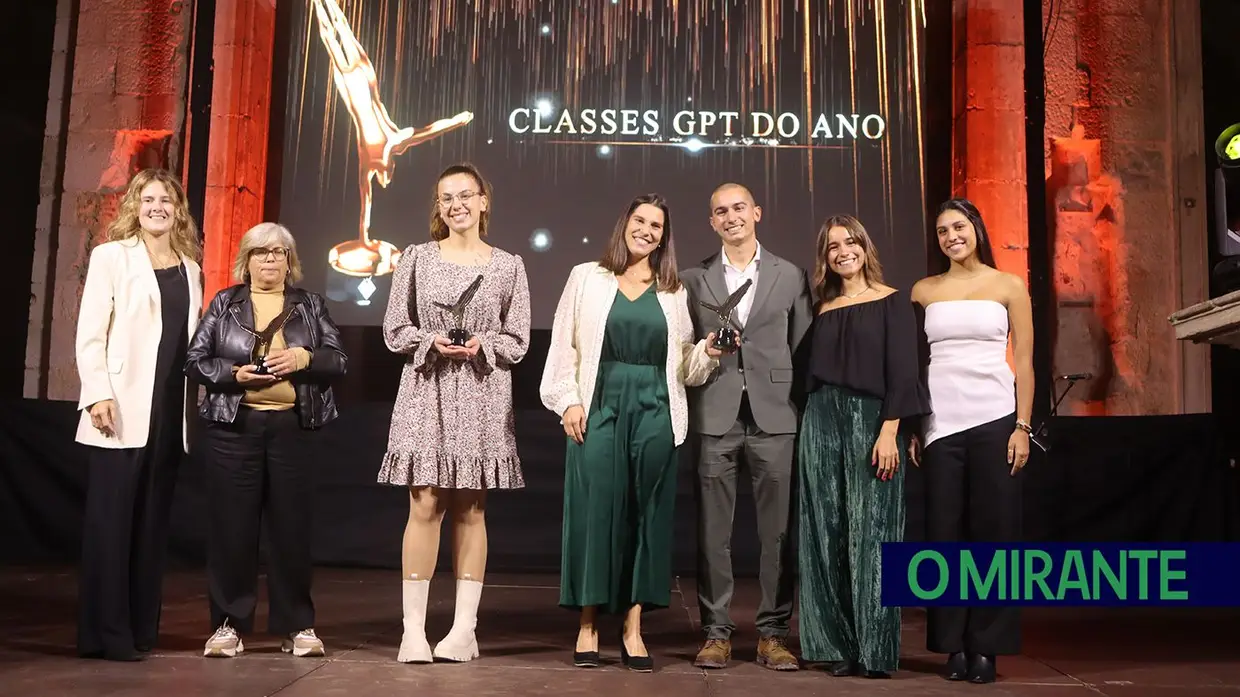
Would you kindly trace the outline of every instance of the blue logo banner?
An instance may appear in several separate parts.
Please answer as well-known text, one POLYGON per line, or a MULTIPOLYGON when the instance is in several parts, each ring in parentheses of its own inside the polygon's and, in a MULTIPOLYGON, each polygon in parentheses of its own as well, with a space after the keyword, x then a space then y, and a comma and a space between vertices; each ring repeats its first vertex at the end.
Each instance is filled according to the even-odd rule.
POLYGON ((1221 607, 1240 606, 1240 544, 1218 543, 1164 544, 1134 543, 1036 543, 992 544, 958 543, 885 543, 882 552, 882 602, 884 606, 918 607, 941 606, 1148 606, 1221 607))

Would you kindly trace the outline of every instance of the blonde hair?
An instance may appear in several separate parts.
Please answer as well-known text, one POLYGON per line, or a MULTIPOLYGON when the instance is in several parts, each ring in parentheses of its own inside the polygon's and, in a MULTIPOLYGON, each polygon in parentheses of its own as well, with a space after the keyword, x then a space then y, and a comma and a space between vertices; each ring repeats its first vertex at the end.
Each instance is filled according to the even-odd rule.
POLYGON ((107 240, 120 241, 139 237, 142 231, 140 220, 142 191, 150 184, 157 182, 163 185, 173 204, 173 219, 169 234, 171 247, 176 252, 197 262, 201 261, 201 247, 198 237, 198 228, 189 212, 186 195, 180 181, 166 169, 144 169, 133 176, 120 203, 116 217, 107 229, 107 240))
POLYGON ((302 279, 302 271, 293 235, 286 227, 277 223, 265 222, 256 225, 248 230, 242 237, 232 270, 234 279, 241 283, 249 283, 248 262, 253 250, 266 247, 274 241, 287 250, 286 260, 289 270, 288 279, 295 284, 302 279))

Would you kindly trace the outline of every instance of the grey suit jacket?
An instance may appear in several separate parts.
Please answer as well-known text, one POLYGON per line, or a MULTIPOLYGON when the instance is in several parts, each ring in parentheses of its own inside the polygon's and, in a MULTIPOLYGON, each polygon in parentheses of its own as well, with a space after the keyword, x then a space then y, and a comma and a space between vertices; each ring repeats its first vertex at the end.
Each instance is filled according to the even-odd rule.
MULTIPOLYGON (((743 392, 747 392, 756 427, 769 434, 795 434, 800 420, 794 394, 794 356, 813 319, 809 278, 804 270, 763 248, 756 282, 748 292, 754 294, 752 307, 746 322, 740 329, 742 344, 737 352, 722 357, 718 368, 706 384, 688 391, 691 427, 699 434, 721 436, 731 429, 737 419, 743 392)), ((701 306, 700 300, 719 306, 728 296, 720 251, 696 266, 681 271, 681 279, 687 289, 696 340, 704 338, 719 326, 717 314, 701 306)))

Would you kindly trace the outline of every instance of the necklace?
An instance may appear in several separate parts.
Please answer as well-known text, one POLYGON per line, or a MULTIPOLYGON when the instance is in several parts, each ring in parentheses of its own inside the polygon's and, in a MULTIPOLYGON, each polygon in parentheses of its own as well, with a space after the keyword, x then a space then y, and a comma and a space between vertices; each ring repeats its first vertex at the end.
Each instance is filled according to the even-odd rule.
POLYGON ((855 294, 850 295, 845 293, 841 292, 842 297, 849 299, 854 299, 864 294, 872 289, 872 288, 867 285, 867 287, 861 291, 855 294))
POLYGON ((175 251, 172 252, 171 256, 164 258, 159 257, 147 247, 148 255, 152 262, 153 268, 160 269, 169 267, 175 264, 179 261, 178 257, 175 251))
MULTIPOLYGON (((476 266, 487 266, 489 260, 482 255, 485 249, 469 248, 470 249, 462 248, 457 249, 449 248, 449 252, 455 252, 468 258, 472 256, 473 263, 466 264, 462 263, 461 265, 476 266)), ((441 242, 438 248, 442 257, 445 250, 441 242)))

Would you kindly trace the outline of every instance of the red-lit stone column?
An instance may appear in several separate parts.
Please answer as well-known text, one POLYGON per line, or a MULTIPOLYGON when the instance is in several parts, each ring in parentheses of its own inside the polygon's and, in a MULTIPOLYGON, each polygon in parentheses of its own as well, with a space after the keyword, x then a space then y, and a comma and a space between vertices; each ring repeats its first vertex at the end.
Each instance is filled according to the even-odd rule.
POLYGON ((275 0, 218 0, 214 44, 214 69, 206 196, 204 210, 204 258, 205 292, 208 300, 219 290, 232 284, 231 270, 240 239, 247 229, 262 221, 266 180, 275 18, 275 0))
POLYGON ((41 184, 41 200, 35 237, 35 261, 32 273, 25 388, 25 397, 76 400, 79 387, 73 352, 79 301, 90 251, 101 239, 132 174, 145 167, 160 166, 179 171, 185 109, 184 98, 190 30, 190 4, 181 0, 80 0, 75 22, 72 3, 62 0, 58 5, 41 184))
POLYGON ((1052 309, 1055 332, 1054 373, 1093 372, 1095 378, 1078 386, 1061 405, 1061 414, 1144 415, 1211 411, 1209 348, 1177 341, 1167 317, 1178 308, 1205 300, 1206 293, 1207 206, 1202 123, 1200 9, 1197 3, 1178 0, 1056 0, 1044 15, 1049 39, 1046 55, 1046 125, 1048 216, 1056 252, 1051 264, 1056 296, 1052 309))
POLYGON ((986 221, 999 269, 1028 278, 1028 228, 1025 141, 1024 74, 1024 32, 1022 3, 1014 0, 953 0, 954 88, 953 188, 955 195, 967 197, 977 205, 986 221))
POLYGON ((1024 90, 1024 28, 1022 3, 1017 0, 953 0, 954 89, 953 194, 967 198, 977 205, 986 222, 998 269, 1018 275, 1028 282, 1028 224, 1024 90))

